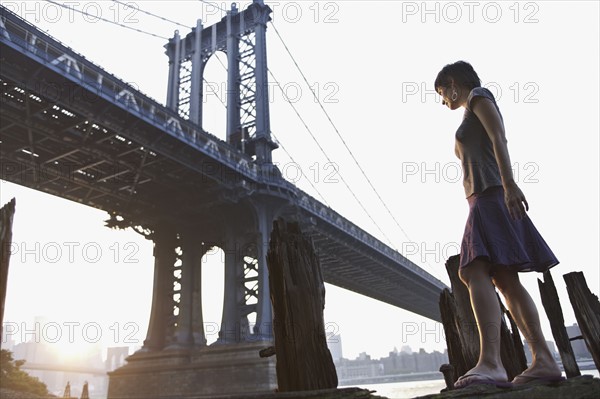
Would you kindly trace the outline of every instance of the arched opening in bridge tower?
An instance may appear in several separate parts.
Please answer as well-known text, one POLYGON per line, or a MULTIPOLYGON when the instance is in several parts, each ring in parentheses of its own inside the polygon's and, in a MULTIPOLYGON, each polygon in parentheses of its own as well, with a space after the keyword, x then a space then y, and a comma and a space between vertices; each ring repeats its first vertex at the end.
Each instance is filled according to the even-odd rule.
POLYGON ((222 51, 218 51, 210 56, 204 68, 203 75, 203 93, 201 101, 202 105, 202 119, 201 124, 203 129, 223 140, 226 140, 227 99, 227 56, 222 51))
POLYGON ((214 343, 218 338, 222 316, 224 300, 224 251, 218 247, 211 247, 202 258, 201 275, 202 310, 205 336, 208 345, 214 343))
MULTIPOLYGON (((258 259, 252 256, 245 256, 243 260, 245 264, 244 275, 245 283, 244 281, 245 293, 244 298, 246 305, 256 305, 258 302, 258 291, 260 288, 258 284, 258 259)), ((247 316, 249 328, 249 333, 252 334, 255 324, 256 326, 257 311, 252 311, 247 316)))
POLYGON ((173 293, 172 297, 173 305, 173 316, 177 317, 179 314, 181 299, 181 295, 182 261, 182 248, 178 246, 175 250, 176 254, 176 260, 174 264, 175 268, 173 272, 173 293))

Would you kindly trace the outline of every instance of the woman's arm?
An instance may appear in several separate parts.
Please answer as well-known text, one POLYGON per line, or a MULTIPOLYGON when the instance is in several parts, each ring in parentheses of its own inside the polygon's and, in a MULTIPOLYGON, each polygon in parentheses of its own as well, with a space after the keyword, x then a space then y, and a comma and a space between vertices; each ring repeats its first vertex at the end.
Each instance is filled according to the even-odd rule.
POLYGON ((524 195, 514 180, 511 165, 503 123, 499 114, 495 106, 490 99, 479 97, 475 97, 471 103, 472 110, 479 119, 484 127, 493 145, 495 157, 498 165, 505 194, 505 201, 511 217, 519 219, 525 215, 525 210, 528 210, 528 204, 524 195))

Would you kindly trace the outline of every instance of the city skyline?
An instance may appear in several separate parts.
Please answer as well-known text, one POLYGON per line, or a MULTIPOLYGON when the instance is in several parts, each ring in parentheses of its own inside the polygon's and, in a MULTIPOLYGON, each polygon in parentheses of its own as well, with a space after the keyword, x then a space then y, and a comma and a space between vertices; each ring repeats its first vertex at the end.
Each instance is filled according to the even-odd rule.
MULTIPOLYGON (((78 353, 76 358, 63 357, 59 352, 61 347, 53 348, 53 343, 42 340, 36 343, 33 335, 30 341, 12 345, 10 335, 7 342, 3 343, 2 348, 13 351, 13 358, 26 360, 23 370, 43 381, 52 393, 60 395, 68 382, 72 392, 79 392, 85 383, 89 383, 90 393, 95 396, 105 396, 108 386, 108 375, 104 373, 115 369, 124 364, 126 356, 131 354, 140 347, 102 347, 99 343, 78 353), (90 370, 94 370, 94 374, 90 374, 90 370)), ((327 341, 341 386, 389 382, 428 380, 439 380, 439 365, 448 362, 448 352, 435 350, 428 351, 423 348, 416 350, 407 345, 392 348, 385 356, 375 357, 364 351, 353 358, 343 356, 343 338, 339 335, 334 335, 327 341)), ((582 340, 572 341, 573 350, 582 370, 587 373, 594 369, 590 354, 582 340)), ((581 334, 577 324, 566 326, 569 337, 575 337, 581 334)), ((560 360, 554 341, 548 341, 551 351, 556 359, 560 360)), ((523 342, 526 356, 531 362, 531 356, 526 342, 523 342)), ((41 324, 44 319, 37 319, 41 324)))

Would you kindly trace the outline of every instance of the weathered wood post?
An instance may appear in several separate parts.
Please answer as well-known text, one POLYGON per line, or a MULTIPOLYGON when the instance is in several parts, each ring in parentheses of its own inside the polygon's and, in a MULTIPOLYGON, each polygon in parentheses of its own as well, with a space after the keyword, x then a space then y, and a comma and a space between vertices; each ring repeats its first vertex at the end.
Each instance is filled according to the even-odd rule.
POLYGON ((562 361, 563 367, 568 378, 580 376, 581 374, 575 358, 574 354, 565 326, 563 312, 555 285, 549 270, 543 273, 544 282, 538 279, 538 284, 542 303, 550 323, 552 333, 562 361))
POLYGON ((441 372, 447 371, 444 376, 448 389, 452 389, 454 383, 460 376, 473 367, 476 361, 467 357, 467 353, 463 349, 461 342, 461 333, 458 326, 456 303, 453 295, 450 290, 444 289, 440 296, 440 311, 447 344, 448 356, 450 363, 439 368, 441 372))
POLYGON ((2 340, 3 318, 7 288, 8 273, 12 239, 12 225, 16 204, 15 198, 14 198, 0 209, 0 343, 2 340))
MULTIPOLYGON (((446 263, 446 267, 450 280, 452 290, 451 294, 447 289, 440 294, 440 310, 446 338, 450 364, 454 369, 454 381, 476 365, 479 357, 479 335, 475 318, 473 313, 468 289, 461 281, 458 274, 459 264, 459 255, 449 257, 446 263)), ((518 330, 513 320, 502 304, 499 297, 499 305, 502 311, 502 316, 500 331, 501 351, 502 361, 510 380, 523 371, 527 366, 523 348, 518 330), (506 321, 506 316, 510 322, 512 331, 509 330, 506 321)))
POLYGON ((80 399, 90 399, 89 394, 88 382, 86 380, 83 386, 82 393, 80 399))
POLYGON ((476 320, 472 310, 469 291, 460 278, 458 274, 459 264, 459 256, 451 256, 446 263, 446 268, 451 284, 452 293, 456 306, 454 316, 456 326, 459 333, 459 342, 465 363, 458 366, 453 364, 456 371, 457 377, 465 373, 477 363, 479 356, 479 335, 476 320))
POLYGON ((519 374, 527 368, 527 362, 519 330, 510 313, 504 306, 499 296, 498 299, 501 309, 502 315, 500 332, 501 346, 501 360, 507 372, 509 381, 519 374), (506 321, 508 319, 512 328, 509 331, 506 321))
POLYGON ((274 332, 278 388, 279 392, 325 389, 337 387, 338 380, 333 360, 326 343, 323 313, 325 297, 325 289, 320 264, 310 240, 302 234, 297 223, 287 223, 280 217, 273 225, 267 259, 269 278, 270 295, 273 308, 273 328, 274 332))
POLYGON ((584 276, 582 272, 573 272, 564 275, 563 277, 566 283, 568 293, 578 324, 587 347, 591 354, 597 369, 600 371, 600 303, 597 296, 592 293, 588 287, 584 276))

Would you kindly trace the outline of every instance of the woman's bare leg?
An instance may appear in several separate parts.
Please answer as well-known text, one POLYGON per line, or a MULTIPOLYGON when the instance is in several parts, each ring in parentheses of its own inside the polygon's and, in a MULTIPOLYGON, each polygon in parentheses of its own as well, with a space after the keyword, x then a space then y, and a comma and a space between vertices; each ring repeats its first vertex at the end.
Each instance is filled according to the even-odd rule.
MULTIPOLYGON (((509 310, 519 329, 528 343, 532 353, 532 363, 530 367, 521 374, 521 376, 528 377, 560 377, 561 371, 550 350, 547 344, 542 331, 538 312, 536 306, 531 297, 520 281, 517 272, 504 269, 496 269, 494 276, 493 281, 496 286, 504 296, 509 310)), ((514 383, 519 383, 519 377, 515 377, 514 383)))
POLYGON ((477 259, 459 270, 460 277, 469 290, 471 302, 478 327, 480 339, 480 356, 477 365, 464 375, 477 374, 487 376, 496 381, 506 381, 507 374, 500 357, 500 335, 501 311, 494 286, 490 277, 491 264, 481 259, 477 259))

